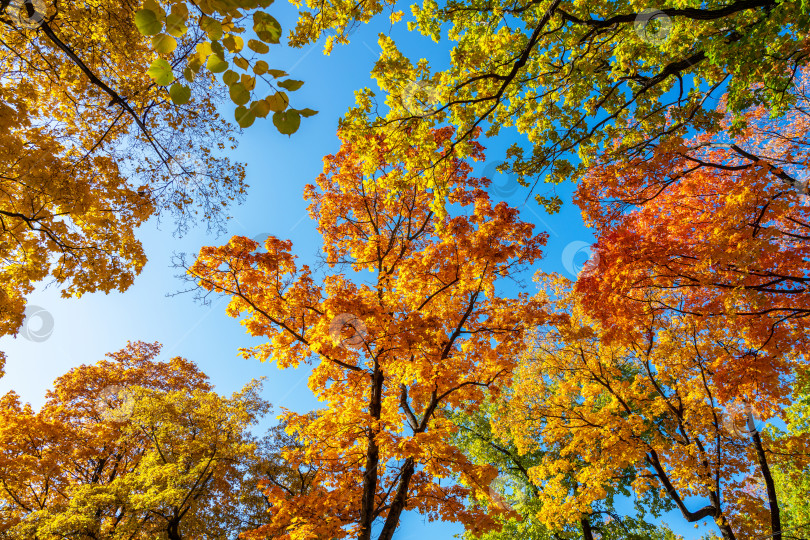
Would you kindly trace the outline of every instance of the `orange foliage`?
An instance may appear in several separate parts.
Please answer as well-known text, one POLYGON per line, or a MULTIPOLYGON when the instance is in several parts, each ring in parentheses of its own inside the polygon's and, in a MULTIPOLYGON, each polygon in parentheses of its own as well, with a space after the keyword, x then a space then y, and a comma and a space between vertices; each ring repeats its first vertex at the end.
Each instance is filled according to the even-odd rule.
MULTIPOLYGON (((516 383, 495 418, 495 432, 505 439, 514 440, 521 455, 542 450, 542 462, 527 472, 537 489, 538 518, 551 529, 577 523, 594 511, 619 480, 630 482, 639 502, 647 501, 653 491, 670 500, 688 523, 713 519, 724 539, 763 538, 779 529, 771 526, 767 502, 759 492, 770 479, 768 462, 780 459, 788 447, 759 434, 765 418, 784 418, 791 392, 782 384, 757 401, 725 403, 718 396, 723 338, 702 324, 706 319, 687 317, 636 319, 635 331, 619 344, 605 338, 607 328, 587 316, 575 293, 562 281, 546 283, 556 296, 555 307, 563 317, 538 331, 535 346, 515 374, 516 383)), ((793 370, 803 369, 804 360, 795 356, 782 359, 793 370)), ((791 442, 797 448, 807 444, 810 437, 804 433, 791 442)))
POLYGON ((760 392, 780 393, 777 377, 788 373, 785 357, 808 351, 807 318, 810 313, 810 209, 807 198, 807 165, 810 154, 810 79, 806 71, 794 96, 795 102, 788 117, 774 122, 765 108, 751 109, 746 116, 747 126, 738 134, 730 130, 702 134, 691 139, 674 138, 663 143, 649 159, 592 168, 576 193, 586 221, 598 230, 598 265, 576 283, 590 310, 618 336, 633 332, 638 320, 645 320, 659 313, 705 317, 705 324, 724 335, 716 357, 721 396, 731 397, 760 392))
MULTIPOLYGON (((236 236, 225 246, 203 248, 188 274, 203 290, 229 294, 228 315, 241 318, 248 332, 269 341, 242 352, 246 356, 275 361, 281 368, 314 363, 308 386, 327 407, 307 416, 288 412, 284 418, 303 446, 288 449, 285 456, 293 466, 308 464, 316 473, 305 492, 294 495, 275 485, 265 491, 272 507, 267 524, 245 538, 370 538, 372 521, 382 522, 378 539, 391 540, 403 510, 418 510, 429 517, 472 524, 481 518, 481 511, 463 508, 471 488, 444 479, 452 478, 483 492, 495 473, 493 467, 473 465, 448 439, 455 429, 444 410, 475 410, 487 393, 495 393, 507 383, 526 332, 544 319, 543 304, 524 295, 511 299, 499 296, 496 284, 539 258, 547 235, 534 235, 532 225, 519 220, 518 211, 501 202, 494 207, 484 189, 490 181, 471 177, 468 163, 447 159, 434 172, 449 192, 450 216, 439 216, 429 208, 434 196, 422 185, 403 186, 403 193, 384 188, 409 173, 403 165, 386 162, 386 142, 380 138, 365 137, 359 140, 343 139, 341 151, 326 158, 324 173, 306 191, 310 212, 324 238, 323 254, 330 268, 342 270, 317 279, 308 265, 297 266, 290 242, 271 237, 264 243, 268 253, 256 252, 257 242, 236 236)), ((437 149, 450 139, 453 130, 433 131, 437 149)), ((479 145, 475 156, 483 158, 479 145)))
POLYGON ((0 397, 0 536, 13 540, 75 538, 138 539, 224 538, 245 528, 239 518, 254 511, 243 507, 242 495, 256 489, 246 476, 245 467, 255 462, 255 442, 247 429, 268 407, 258 396, 255 381, 229 399, 216 394, 204 375, 190 361, 176 357, 167 362, 156 361, 161 346, 136 341, 97 364, 78 366, 56 380, 41 410, 35 411, 12 392, 0 397))

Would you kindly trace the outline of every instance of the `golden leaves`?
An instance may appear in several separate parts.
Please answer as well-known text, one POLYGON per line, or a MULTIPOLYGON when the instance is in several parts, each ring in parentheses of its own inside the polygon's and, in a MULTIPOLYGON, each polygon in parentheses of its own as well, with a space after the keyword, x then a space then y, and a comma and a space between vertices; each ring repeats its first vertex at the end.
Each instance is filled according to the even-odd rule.
MULTIPOLYGON (((241 317, 248 333, 269 338, 267 343, 244 353, 274 361, 282 368, 303 362, 315 364, 308 386, 327 407, 314 416, 286 415, 288 423, 307 444, 295 452, 298 462, 314 463, 320 474, 310 493, 292 497, 272 487, 267 493, 274 505, 267 531, 304 537, 316 529, 321 536, 344 537, 343 527, 356 522, 349 510, 360 508, 359 479, 377 495, 379 505, 390 504, 398 489, 403 489, 417 509, 435 507, 435 476, 476 475, 478 471, 447 440, 453 428, 439 408, 475 409, 486 393, 494 392, 507 382, 515 362, 513 349, 521 344, 528 328, 544 318, 543 303, 525 298, 509 299, 496 296, 494 285, 505 273, 540 258, 546 235, 534 235, 532 226, 521 221, 517 212, 503 203, 493 207, 477 179, 468 176, 470 166, 457 159, 439 171, 452 200, 462 208, 458 216, 440 216, 430 210, 434 198, 419 186, 404 195, 373 180, 397 173, 408 174, 407 165, 391 161, 383 138, 344 136, 340 152, 325 159, 324 173, 304 192, 324 240, 323 253, 332 271, 317 285, 307 267, 297 269, 289 242, 269 237, 266 253, 255 253, 256 242, 236 236, 225 246, 203 249, 188 275, 203 288, 231 295, 228 314, 241 317), (346 277, 353 269, 373 271, 377 281, 356 285, 346 277), (332 523, 321 522, 326 508, 347 508, 332 523), (379 456, 380 466, 364 467, 368 453, 379 456), (422 472, 406 472, 417 463, 422 472)), ((441 504, 453 505, 467 494, 467 488, 450 485, 441 504)), ((452 133, 446 130, 430 134, 438 148, 452 133)))
POLYGON ((9 519, 0 524, 0 530, 12 538, 51 537, 54 533, 84 535, 89 530, 107 539, 142 538, 165 535, 173 527, 181 527, 185 534, 197 537, 212 534, 227 536, 240 532, 242 527, 226 516, 237 511, 260 514, 264 508, 245 506, 254 494, 257 471, 251 473, 250 467, 265 468, 249 429, 269 408, 258 394, 260 384, 254 380, 229 398, 213 393, 207 379, 191 362, 178 357, 164 363, 156 360, 161 346, 136 341, 97 364, 78 367, 58 379, 39 413, 21 404, 13 393, 0 398, 0 446, 0 477, 5 487, 0 497, 9 519))

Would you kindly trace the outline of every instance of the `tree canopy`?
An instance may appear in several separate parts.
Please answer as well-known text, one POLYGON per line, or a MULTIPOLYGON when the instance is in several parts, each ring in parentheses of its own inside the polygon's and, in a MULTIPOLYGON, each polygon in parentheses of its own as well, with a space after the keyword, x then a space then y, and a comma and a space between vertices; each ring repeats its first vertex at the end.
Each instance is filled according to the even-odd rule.
POLYGON ((303 82, 287 78, 285 71, 268 68, 269 46, 280 43, 282 28, 265 9, 271 1, 199 2, 146 0, 143 4, 128 2, 68 2, 57 0, 0 0, 0 236, 0 335, 16 333, 22 322, 26 297, 40 280, 54 280, 68 297, 96 291, 126 290, 147 261, 135 230, 151 217, 172 219, 181 234, 196 220, 211 230, 223 231, 229 207, 246 196, 243 163, 233 162, 228 153, 236 147, 236 125, 220 117, 217 109, 227 94, 236 106, 235 119, 243 128, 274 111, 273 122, 285 135, 296 131, 301 117, 316 113, 310 109, 293 110, 287 93, 298 89, 303 82), (249 30, 257 37, 246 40, 240 35, 249 30))
MULTIPOLYGON (((255 379, 230 396, 221 396, 195 364, 181 357, 159 362, 160 344, 136 341, 97 364, 77 366, 56 380, 38 411, 11 390, 0 401, 0 539, 90 539, 393 540, 407 512, 461 525, 465 540, 683 540, 683 525, 704 526, 706 540, 790 539, 810 537, 810 294, 810 153, 809 3, 797 0, 684 0, 653 5, 592 0, 427 0, 409 7, 406 39, 383 33, 371 76, 381 91, 358 87, 354 103, 336 125, 338 149, 323 159, 323 172, 302 186, 310 217, 323 240, 319 266, 300 262, 291 241, 269 234, 262 243, 239 235, 178 260, 189 288, 204 304, 219 296, 229 299, 226 309, 259 344, 239 348, 240 356, 288 369, 306 366, 317 409, 284 410, 266 434, 256 426, 271 408, 255 379), (560 182, 575 181, 573 201, 595 236, 590 259, 573 282, 549 271, 543 258, 548 234, 537 230, 519 205, 495 201, 492 178, 473 175, 476 162, 487 161, 484 144, 506 138, 511 146, 497 161, 551 214, 562 209, 560 182), (403 52, 423 37, 438 43, 447 57, 412 58, 403 52), (534 271, 538 291, 524 282, 534 271)), ((136 231, 148 221, 170 221, 178 235, 201 223, 211 232, 225 232, 231 209, 247 198, 246 166, 234 157, 241 130, 268 120, 278 134, 290 136, 316 111, 292 101, 303 82, 270 65, 285 36, 268 0, 150 0, 124 1, 0 0, 0 337, 17 334, 25 317, 27 298, 44 283, 55 283, 65 298, 128 289, 148 261, 136 231)), ((392 27, 407 17, 393 1, 305 0, 286 39, 292 47, 310 46, 326 34, 325 53, 385 12, 392 27)))
POLYGON ((259 397, 260 385, 255 381, 230 397, 219 396, 194 364, 177 356, 168 362, 157 361, 160 345, 135 342, 98 363, 75 368, 56 380, 44 406, 36 412, 12 391, 1 398, 0 432, 0 537, 18 540, 67 538, 122 539, 166 538, 170 540, 234 537, 260 514, 255 505, 245 504, 258 485, 259 475, 248 472, 262 462, 256 456, 258 444, 248 430, 267 410, 269 404, 259 397))
MULTIPOLYGON (((471 176, 469 165, 457 159, 446 164, 443 178, 450 199, 462 210, 456 217, 441 216, 430 210, 431 197, 421 185, 410 188, 406 197, 380 187, 378 177, 403 177, 407 172, 401 164, 387 162, 386 143, 382 138, 359 141, 344 137, 341 151, 325 159, 324 173, 304 190, 323 240, 324 262, 343 273, 327 273, 319 283, 308 265, 297 266, 289 241, 268 237, 262 253, 256 241, 236 236, 225 246, 204 248, 187 273, 205 295, 209 291, 231 296, 227 314, 240 318, 248 333, 267 338, 267 342, 242 352, 246 356, 275 361, 280 368, 314 363, 309 386, 326 407, 307 415, 286 413, 289 428, 303 444, 284 455, 296 467, 304 464, 316 470, 305 492, 292 496, 280 486, 270 486, 266 494, 272 505, 267 524, 245 538, 372 538, 372 524, 379 522, 378 540, 391 540, 405 509, 415 509, 430 517, 472 523, 480 517, 480 510, 467 511, 462 501, 471 490, 485 491, 493 471, 491 467, 472 464, 448 438, 455 429, 443 411, 445 407, 474 410, 486 394, 495 393, 508 381, 516 359, 511 353, 533 325, 544 319, 543 304, 524 295, 511 299, 497 295, 497 283, 540 257, 547 234, 534 234, 532 225, 520 220, 517 210, 503 202, 493 205, 484 189, 489 181, 471 176), (370 272, 369 279, 357 284, 347 273, 370 272), (463 481, 441 484, 448 477, 463 481)), ((450 128, 433 132, 440 141, 454 136, 450 128)))
MULTIPOLYGON (((481 126, 492 137, 505 128, 514 128, 527 138, 512 145, 509 166, 523 184, 535 186, 543 179, 556 183, 581 177, 597 156, 619 161, 646 157, 659 145, 695 130, 711 128, 719 120, 713 105, 725 93, 734 133, 745 124, 739 113, 758 104, 779 115, 792 105, 790 89, 795 83, 797 70, 808 62, 806 28, 810 22, 806 5, 798 1, 755 0, 704 2, 679 2, 672 6, 600 1, 435 2, 431 0, 410 7, 414 19, 407 28, 437 41, 444 39, 450 49, 448 69, 431 68, 438 63, 432 58, 409 59, 390 36, 380 35, 381 54, 372 73, 385 95, 379 99, 370 88, 357 92, 357 105, 343 121, 358 130, 380 130, 406 147, 415 130, 423 135, 431 126, 449 124, 457 128, 457 137, 447 143, 438 159, 457 153, 465 157, 471 150, 464 142, 481 126), (377 112, 383 98, 387 108, 377 112)), ((342 32, 326 44, 345 41, 345 29, 354 21, 367 21, 389 9, 392 22, 402 18, 392 2, 347 3, 309 0, 291 36, 291 44, 301 46, 315 41, 327 27, 342 32)), ((537 192, 537 199, 554 212, 563 201, 551 191, 537 192)))

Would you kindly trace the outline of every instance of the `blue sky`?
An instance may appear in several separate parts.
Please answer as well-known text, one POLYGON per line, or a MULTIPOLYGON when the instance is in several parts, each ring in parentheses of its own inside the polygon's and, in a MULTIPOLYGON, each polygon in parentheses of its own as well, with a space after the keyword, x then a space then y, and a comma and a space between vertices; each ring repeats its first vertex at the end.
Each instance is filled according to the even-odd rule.
MULTIPOLYGON (((302 191, 322 170, 322 157, 339 149, 335 131, 338 119, 353 103, 353 91, 365 86, 376 87, 368 75, 378 54, 376 32, 390 30, 386 20, 356 30, 349 46, 337 46, 330 57, 322 55, 322 43, 300 50, 276 46, 271 67, 285 69, 293 77, 307 82, 294 96, 295 107, 320 110, 319 115, 303 120, 299 131, 290 138, 278 134, 268 120, 259 120, 244 133, 233 159, 247 162, 247 181, 251 186, 246 203, 234 209, 228 233, 220 237, 209 236, 201 226, 180 239, 172 236, 172 224, 150 222, 139 231, 150 262, 126 293, 88 294, 79 299, 61 299, 57 288, 40 288, 30 296, 28 304, 43 307, 53 318, 53 331, 46 341, 30 341, 20 336, 0 338, 0 349, 7 353, 6 375, 0 381, 0 392, 15 391, 36 408, 42 405, 45 392, 55 378, 76 365, 99 361, 105 353, 123 348, 128 340, 160 341, 163 345, 163 359, 178 355, 191 359, 208 375, 220 393, 232 393, 254 377, 267 376, 263 395, 274 405, 276 413, 283 407, 302 412, 318 405, 306 385, 307 368, 281 371, 270 365, 237 357, 237 349, 259 343, 245 333, 237 321, 224 315, 225 298, 215 298, 209 307, 194 302, 191 295, 166 296, 184 287, 170 264, 173 252, 195 253, 202 245, 221 245, 234 233, 250 237, 269 234, 292 240, 302 263, 313 263, 321 241, 307 213, 302 191)), ((533 270, 558 271, 571 277, 587 259, 587 247, 594 239, 569 199, 560 214, 549 217, 533 200, 522 207, 523 218, 550 233, 545 258, 533 270)), ((428 522, 413 513, 406 518, 395 538, 447 539, 462 530, 458 526, 428 522)), ((446 48, 419 37, 407 36, 403 22, 394 27, 396 41, 407 41, 406 50, 430 53, 433 67, 447 62, 446 48)), ((497 141, 482 141, 488 148, 488 162, 476 164, 476 173, 482 175, 503 159, 505 147, 521 137, 506 129, 497 141)), ((295 16, 295 7, 275 3, 271 11, 288 30, 295 16)), ((667 520, 676 531, 691 537, 696 531, 676 515, 667 520)), ((497 197, 520 206, 528 193, 522 187, 510 195, 497 197)), ((535 291, 530 273, 524 282, 530 293, 535 291)), ((574 186, 566 184, 559 191, 567 198, 574 186)), ((510 187, 505 178, 498 175, 494 184, 510 187)), ((31 320, 33 332, 41 320, 31 320)))

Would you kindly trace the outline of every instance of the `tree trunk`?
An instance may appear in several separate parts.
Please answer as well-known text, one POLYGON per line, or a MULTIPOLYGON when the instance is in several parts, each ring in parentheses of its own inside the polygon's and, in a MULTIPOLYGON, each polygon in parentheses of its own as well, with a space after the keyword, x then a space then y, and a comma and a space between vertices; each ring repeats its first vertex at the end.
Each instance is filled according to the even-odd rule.
MULTIPOLYGON (((361 501, 360 528, 358 535, 358 540, 371 540, 371 527, 374 515, 378 473, 379 457, 379 448, 376 441, 375 427, 369 427, 367 433, 367 442, 366 461, 363 474, 363 492, 361 501)), ((384 377, 382 371, 376 363, 372 378, 372 389, 369 407, 369 414, 375 420, 380 420, 382 390, 384 377)))
POLYGON ((179 521, 170 521, 167 528, 167 535, 169 540, 183 540, 179 532, 179 521))
POLYGON ((750 408, 747 408, 746 413, 747 417, 746 419, 748 430, 752 440, 757 456, 763 479, 765 483, 769 503, 771 522, 771 532, 773 540, 782 540, 781 521, 780 513, 777 496, 773 480, 765 454, 760 435, 755 425, 750 408))
POLYGON ((383 528, 377 540, 392 540, 393 535, 399 524, 399 520, 407 502, 407 496, 410 485, 410 482, 415 470, 415 463, 413 458, 408 458, 403 466, 398 487, 390 508, 383 528))
POLYGON ((580 522, 583 536, 583 540, 594 540, 593 536, 593 532, 588 518, 582 517, 580 522))

